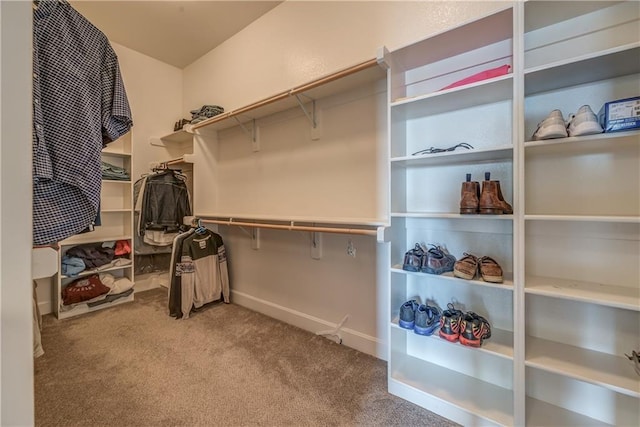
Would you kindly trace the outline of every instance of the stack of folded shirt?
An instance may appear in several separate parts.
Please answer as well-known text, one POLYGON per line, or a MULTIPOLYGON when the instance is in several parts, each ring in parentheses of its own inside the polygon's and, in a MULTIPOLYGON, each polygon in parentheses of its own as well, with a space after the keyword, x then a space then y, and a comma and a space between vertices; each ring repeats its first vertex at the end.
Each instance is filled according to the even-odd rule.
POLYGON ((224 112, 224 108, 220 106, 214 105, 204 105, 199 109, 190 111, 192 117, 191 124, 194 124, 215 116, 224 112))
POLYGON ((126 277, 115 278, 113 275, 106 273, 95 274, 75 280, 65 287, 62 291, 63 304, 66 306, 72 306, 82 303, 86 303, 91 307, 120 298, 130 295, 133 291, 133 283, 126 277))
POLYGON ((118 180, 125 181, 130 180, 130 176, 128 172, 123 168, 110 164, 106 162, 102 161, 101 163, 102 171, 102 179, 107 180, 118 180))

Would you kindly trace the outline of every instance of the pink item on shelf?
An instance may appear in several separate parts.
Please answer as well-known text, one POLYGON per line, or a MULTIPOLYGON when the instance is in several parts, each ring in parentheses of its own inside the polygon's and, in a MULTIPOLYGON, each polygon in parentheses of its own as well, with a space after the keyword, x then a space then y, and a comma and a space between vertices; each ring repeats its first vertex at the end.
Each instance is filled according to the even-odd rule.
POLYGON ((480 72, 468 77, 461 80, 455 82, 439 90, 451 89, 455 87, 461 86, 480 81, 500 76, 505 75, 509 72, 510 66, 509 64, 480 72))

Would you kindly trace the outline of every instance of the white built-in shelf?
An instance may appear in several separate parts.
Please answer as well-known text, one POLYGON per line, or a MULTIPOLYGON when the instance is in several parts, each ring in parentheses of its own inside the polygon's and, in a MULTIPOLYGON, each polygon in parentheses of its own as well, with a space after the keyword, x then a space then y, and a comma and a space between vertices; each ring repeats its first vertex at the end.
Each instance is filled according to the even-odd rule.
POLYGON ((120 213, 130 213, 132 209, 128 208, 119 208, 117 209, 101 209, 100 212, 101 214, 120 213))
POLYGON ((524 217, 525 220, 534 221, 553 221, 592 222, 615 223, 640 223, 640 216, 628 215, 627 216, 585 215, 549 214, 526 214, 524 217))
POLYGON ((547 277, 531 276, 525 277, 525 293, 530 294, 558 298, 595 304, 636 311, 640 311, 640 288, 609 285, 575 280, 571 280, 547 277))
POLYGON ((172 143, 182 143, 191 141, 193 134, 189 132, 190 126, 186 124, 183 129, 179 130, 167 135, 160 137, 161 141, 172 143))
POLYGON ((635 372, 633 367, 624 355, 617 356, 560 343, 531 336, 526 336, 526 366, 536 368, 596 385, 636 398, 640 398, 640 377, 635 372))
POLYGON ((217 131, 237 126, 241 123, 245 123, 265 117, 294 108, 298 108, 299 104, 296 95, 303 95, 300 100, 305 104, 311 101, 340 94, 358 87, 384 80, 386 76, 386 70, 379 66, 375 58, 349 68, 290 89, 244 107, 229 111, 191 126, 197 134, 199 129, 210 131, 217 131))
POLYGON ((611 78, 633 74, 640 72, 640 42, 617 47, 598 52, 587 54, 577 58, 572 58, 531 68, 525 69, 525 95, 529 95, 611 78))
POLYGON ((461 24, 453 28, 448 28, 436 34, 431 34, 425 39, 416 41, 393 52, 392 55, 394 60, 392 68, 395 73, 403 73, 411 71, 424 65, 436 62, 506 40, 513 39, 513 11, 509 6, 481 19, 475 19, 461 24))
POLYGON ((402 385, 411 387, 419 391, 435 397, 453 406, 469 412, 476 416, 501 425, 510 426, 514 425, 513 414, 513 391, 477 379, 446 368, 403 353, 392 352, 390 366, 390 382, 396 382, 402 385))
POLYGON ((640 146, 640 131, 625 131, 606 133, 577 137, 571 137, 545 140, 525 142, 526 156, 541 154, 546 155, 569 154, 586 154, 594 152, 612 151, 618 148, 633 146, 633 145, 640 146))
POLYGON ((511 161, 513 157, 513 147, 510 145, 494 147, 483 149, 473 149, 469 150, 462 148, 447 152, 428 154, 403 156, 391 158, 391 166, 403 168, 442 165, 456 164, 477 163, 491 161, 499 161, 504 160, 511 161))
POLYGON ((590 427, 601 427, 610 425, 600 421, 566 409, 527 396, 526 401, 526 417, 527 425, 545 427, 571 426, 590 427))
POLYGON ((122 240, 131 240, 131 235, 105 236, 96 235, 97 232, 89 232, 75 235, 71 237, 60 242, 60 245, 65 246, 69 246, 81 244, 99 243, 106 242, 122 240))
MULTIPOLYGON (((419 337, 423 337, 426 339, 434 339, 443 342, 444 344, 453 346, 452 351, 456 348, 465 348, 474 351, 478 351, 511 360, 513 360, 513 332, 492 328, 491 330, 492 336, 488 339, 484 340, 482 346, 477 348, 465 346, 459 343, 450 342, 439 337, 437 330, 434 334, 427 336, 418 335, 419 337)), ((405 332, 413 334, 415 332, 400 327, 398 323, 398 319, 397 317, 392 320, 392 327, 396 328, 405 332)))
POLYGON ((129 158, 131 157, 131 153, 118 152, 114 151, 110 151, 106 149, 105 149, 100 152, 104 155, 114 157, 125 158, 129 158))
POLYGON ((128 269, 132 268, 132 263, 127 265, 115 266, 107 268, 99 269, 86 270, 74 276, 61 275, 60 278, 63 279, 75 279, 97 274, 105 273, 110 271, 114 271, 128 269))
POLYGON ((58 319, 64 319, 72 317, 79 315, 93 312, 112 307, 122 304, 134 301, 135 292, 125 297, 119 298, 111 302, 101 304, 90 308, 87 304, 79 304, 68 310, 62 309, 58 312, 58 319))
POLYGON ((435 213, 419 212, 391 212, 391 218, 415 218, 448 219, 459 219, 480 220, 484 219, 501 220, 513 220, 513 214, 492 215, 482 214, 464 214, 440 212, 435 213))
POLYGON ((504 272, 503 275, 504 280, 503 283, 491 283, 480 279, 468 280, 453 276, 453 272, 447 272, 439 275, 435 275, 421 272, 412 272, 403 270, 401 265, 399 264, 392 266, 391 271, 393 273, 411 275, 428 278, 439 278, 461 284, 465 284, 489 287, 501 289, 509 291, 513 291, 513 272, 504 272))
POLYGON ((102 182, 105 183, 121 184, 125 184, 130 185, 132 181, 128 180, 113 180, 103 179, 102 182))
POLYGON ((513 99, 513 77, 511 73, 506 75, 497 77, 466 85, 424 95, 397 100, 391 103, 392 120, 409 120, 424 117, 435 114, 503 101, 513 99))

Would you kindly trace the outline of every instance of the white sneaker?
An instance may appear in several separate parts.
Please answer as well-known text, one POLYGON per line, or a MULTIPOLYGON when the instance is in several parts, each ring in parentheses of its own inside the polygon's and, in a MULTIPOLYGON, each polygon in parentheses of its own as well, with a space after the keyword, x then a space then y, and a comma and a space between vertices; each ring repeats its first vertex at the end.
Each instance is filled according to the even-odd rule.
POLYGON ((603 129, 599 123, 597 117, 591 109, 589 105, 583 105, 576 114, 569 117, 569 122, 567 127, 569 136, 581 136, 602 133, 603 129))
POLYGON ((538 126, 532 137, 533 140, 541 140, 557 138, 563 138, 568 136, 565 122, 561 111, 556 109, 551 112, 538 126))

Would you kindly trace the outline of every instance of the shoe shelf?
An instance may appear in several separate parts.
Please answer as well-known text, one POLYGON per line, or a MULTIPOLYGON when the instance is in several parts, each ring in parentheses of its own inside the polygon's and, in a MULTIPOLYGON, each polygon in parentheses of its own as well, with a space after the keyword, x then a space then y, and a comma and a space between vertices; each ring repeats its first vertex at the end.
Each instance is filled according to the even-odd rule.
POLYGON ((475 279, 471 280, 467 280, 460 278, 454 276, 452 272, 448 272, 438 275, 432 275, 427 273, 417 272, 412 272, 404 270, 400 264, 392 265, 391 271, 392 273, 409 275, 418 277, 433 278, 437 278, 456 283, 490 287, 512 291, 514 286, 513 275, 511 272, 504 272, 503 275, 504 279, 503 283, 493 283, 475 279))
POLYGON ((454 219, 477 220, 487 219, 504 220, 513 220, 513 215, 509 214, 498 214, 494 215, 476 214, 463 214, 442 212, 438 213, 420 212, 392 212, 390 217, 405 218, 422 218, 445 219, 454 219))
POLYGON ((525 214, 524 219, 530 221, 565 221, 572 222, 577 221, 599 223, 628 223, 635 224, 640 223, 640 216, 632 215, 625 216, 603 215, 599 216, 589 215, 555 215, 551 214, 547 215, 537 214, 525 214))
MULTIPOLYGON (((496 356, 511 360, 513 360, 513 333, 509 331, 492 328, 491 331, 491 337, 483 342, 482 346, 477 348, 463 346, 462 344, 450 342, 439 337, 437 330, 433 335, 427 336, 417 335, 422 338, 426 339, 432 339, 440 341, 446 345, 453 346, 456 350, 460 347, 466 348, 472 351, 478 351, 487 353, 496 356)), ((392 321, 392 327, 410 334, 414 334, 413 330, 408 330, 400 327, 398 321, 398 317, 395 317, 392 321)))
POLYGON ((545 296, 606 306, 635 311, 640 311, 640 293, 637 287, 633 287, 619 286, 558 278, 534 276, 527 276, 525 279, 525 293, 529 294, 545 296))
POLYGON ((572 154, 589 153, 594 153, 606 151, 614 152, 618 148, 622 146, 628 146, 640 148, 640 131, 624 131, 583 136, 534 141, 525 141, 526 156, 543 155, 554 155, 568 153, 572 154))
POLYGON ((528 396, 526 400, 527 414, 526 419, 527 425, 552 427, 561 426, 600 427, 603 426, 611 426, 614 424, 608 424, 597 420, 552 404, 528 396))
POLYGON ((476 106, 496 103, 511 100, 513 92, 513 78, 511 74, 505 75, 463 86, 395 101, 390 104, 393 117, 399 120, 407 120, 469 108, 476 106))
POLYGON ((392 167, 403 168, 454 164, 477 163, 490 161, 511 160, 513 156, 513 149, 512 145, 503 145, 501 146, 475 149, 460 149, 456 151, 412 156, 408 156, 394 157, 390 159, 392 167))
POLYGON ((636 398, 640 398, 640 379, 623 355, 618 356, 530 336, 526 337, 527 347, 525 365, 531 367, 603 387, 616 392, 636 398))
POLYGON ((480 419, 479 424, 493 423, 498 425, 509 426, 514 425, 513 414, 513 391, 443 367, 404 353, 399 352, 392 355, 392 361, 390 371, 389 387, 391 392, 407 399, 425 405, 419 400, 425 396, 417 397, 415 393, 427 395, 442 404, 447 404, 471 414, 480 419))
POLYGON ((627 45, 613 48, 600 52, 585 55, 581 57, 568 59, 528 69, 525 69, 525 96, 583 84, 634 74, 640 72, 640 62, 638 58, 640 54, 640 43, 632 43, 627 45))

